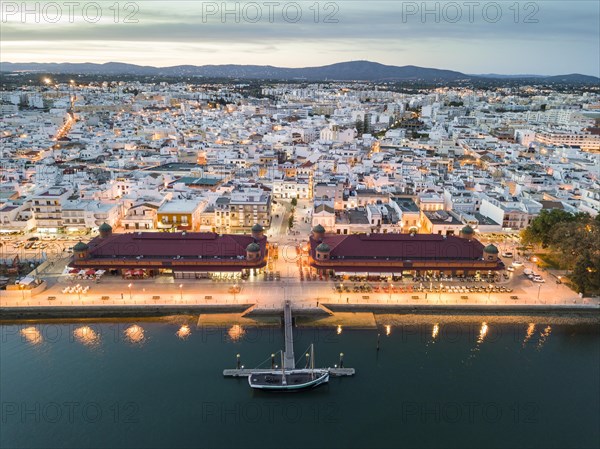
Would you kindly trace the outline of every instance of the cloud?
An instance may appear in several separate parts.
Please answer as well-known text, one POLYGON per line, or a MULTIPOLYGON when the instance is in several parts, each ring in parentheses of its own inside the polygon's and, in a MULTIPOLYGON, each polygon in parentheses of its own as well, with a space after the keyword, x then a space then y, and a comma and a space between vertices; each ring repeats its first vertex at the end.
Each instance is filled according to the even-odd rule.
MULTIPOLYGON (((55 49, 55 55, 71 53, 68 47, 75 44, 86 46, 86 42, 105 42, 106 46, 126 52, 127 42, 133 48, 146 43, 166 48, 171 44, 167 60, 187 59, 182 49, 196 48, 205 53, 221 52, 251 62, 253 57, 266 56, 278 57, 267 62, 274 65, 292 65, 292 61, 310 60, 310 54, 330 55, 337 53, 346 57, 354 51, 358 55, 378 54, 381 60, 391 63, 398 59, 397 52, 413 53, 426 51, 428 66, 439 66, 440 62, 433 57, 440 54, 453 63, 461 61, 462 67, 448 67, 465 71, 477 68, 477 62, 468 59, 492 60, 494 66, 483 71, 511 71, 521 56, 531 61, 531 71, 541 64, 553 73, 580 71, 592 73, 598 72, 600 47, 600 13, 598 3, 584 1, 562 2, 551 1, 531 2, 480 2, 472 11, 471 24, 469 5, 463 1, 451 2, 353 1, 344 0, 336 2, 298 2, 302 15, 296 23, 291 23, 298 9, 291 2, 281 1, 271 9, 262 2, 229 2, 229 14, 223 14, 222 2, 137 2, 139 9, 119 12, 117 21, 108 3, 102 3, 102 17, 98 23, 87 23, 81 11, 75 10, 72 24, 65 18, 57 23, 23 21, 19 15, 13 13, 3 24, 1 32, 2 60, 15 60, 11 49, 17 46, 29 53, 35 42, 46 42, 46 48, 55 49), (132 14, 137 23, 124 23, 127 14, 132 14), (231 50, 231 46, 243 47, 245 56, 231 50), (261 12, 261 20, 254 23, 247 19, 256 17, 256 11, 261 12), (335 19, 337 23, 325 23, 327 17, 335 19), (453 23, 458 11, 461 19, 453 23), (543 61, 551 54, 553 61, 543 61), (497 59, 500 54, 505 55, 505 60, 497 59), (318 15, 313 7, 319 5, 318 15)), ((99 61, 107 53, 95 48, 85 53, 99 61)), ((155 57, 145 63, 158 65, 155 57)))

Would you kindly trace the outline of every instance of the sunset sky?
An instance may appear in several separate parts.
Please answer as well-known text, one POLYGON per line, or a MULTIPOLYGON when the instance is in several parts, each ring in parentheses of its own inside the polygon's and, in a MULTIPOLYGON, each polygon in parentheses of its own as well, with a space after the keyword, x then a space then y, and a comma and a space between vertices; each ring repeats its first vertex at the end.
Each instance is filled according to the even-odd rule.
POLYGON ((222 2, 180 1, 119 2, 119 15, 115 18, 114 1, 92 3, 83 1, 70 12, 66 2, 26 2, 30 13, 23 16, 22 2, 2 2, 1 60, 12 62, 104 62, 115 61, 155 66, 221 64, 251 64, 293 67, 314 66, 350 60, 368 60, 395 65, 415 65, 456 70, 466 73, 549 74, 581 73, 600 76, 600 1, 477 2, 470 8, 468 2, 429 2, 425 5, 430 12, 423 16, 423 2, 380 1, 288 2, 280 0, 277 5, 266 2, 226 2, 233 13, 223 16, 222 2))

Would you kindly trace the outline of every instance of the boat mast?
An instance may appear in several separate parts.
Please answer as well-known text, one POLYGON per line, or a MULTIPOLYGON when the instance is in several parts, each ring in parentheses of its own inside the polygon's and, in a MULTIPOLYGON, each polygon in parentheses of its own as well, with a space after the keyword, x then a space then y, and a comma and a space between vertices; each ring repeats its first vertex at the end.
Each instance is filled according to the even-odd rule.
POLYGON ((286 385, 287 384, 286 380, 284 364, 284 354, 283 350, 280 350, 281 358, 282 376, 282 385, 286 385))

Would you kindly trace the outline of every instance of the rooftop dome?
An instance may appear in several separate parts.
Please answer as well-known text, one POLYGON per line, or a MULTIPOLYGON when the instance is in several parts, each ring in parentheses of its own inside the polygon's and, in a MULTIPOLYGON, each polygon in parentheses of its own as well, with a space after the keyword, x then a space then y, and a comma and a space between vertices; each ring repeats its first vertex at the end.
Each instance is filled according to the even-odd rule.
POLYGON ((325 233, 325 229, 321 224, 317 224, 313 229, 312 231, 315 233, 325 233))
POLYGON ((73 250, 76 251, 85 251, 89 249, 89 246, 81 241, 74 245, 73 250))
POLYGON ((330 247, 325 243, 321 243, 316 247, 316 251, 321 252, 328 252, 330 251, 330 247))
POLYGON ((254 242, 253 242, 249 244, 246 249, 249 252, 260 252, 261 248, 259 247, 261 246, 254 242))
POLYGON ((498 248, 494 245, 492 244, 490 244, 484 248, 484 252, 491 254, 498 254, 499 252, 498 248))
POLYGON ((467 225, 463 227, 460 232, 463 234, 468 235, 472 235, 474 232, 473 228, 471 226, 467 225))
POLYGON ((264 229, 263 226, 257 223, 258 224, 253 225, 251 229, 252 232, 263 232, 264 229))
POLYGON ((104 223, 100 225, 98 229, 102 232, 110 232, 112 231, 112 227, 108 224, 105 221, 104 223))

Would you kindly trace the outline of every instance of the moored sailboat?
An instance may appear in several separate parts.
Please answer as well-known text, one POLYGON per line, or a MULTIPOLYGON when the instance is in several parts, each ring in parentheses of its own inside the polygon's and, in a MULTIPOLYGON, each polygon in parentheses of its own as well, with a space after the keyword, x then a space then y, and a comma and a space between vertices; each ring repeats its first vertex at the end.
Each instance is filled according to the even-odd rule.
POLYGON ((251 388, 268 391, 273 391, 288 392, 314 388, 329 381, 329 369, 314 369, 314 346, 311 344, 310 363, 310 368, 300 369, 285 369, 283 361, 283 351, 281 351, 282 366, 281 370, 277 370, 254 372, 248 376, 248 381, 251 388))

